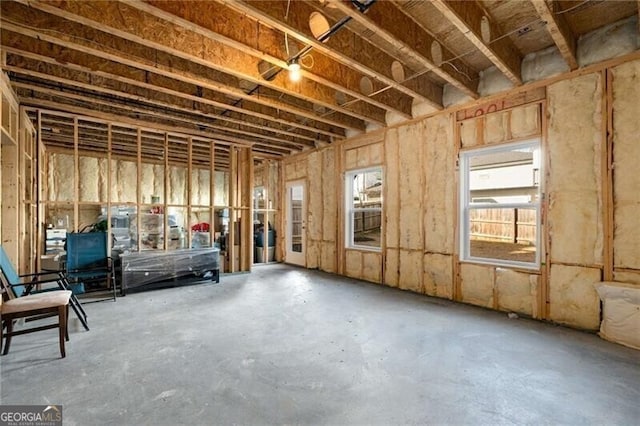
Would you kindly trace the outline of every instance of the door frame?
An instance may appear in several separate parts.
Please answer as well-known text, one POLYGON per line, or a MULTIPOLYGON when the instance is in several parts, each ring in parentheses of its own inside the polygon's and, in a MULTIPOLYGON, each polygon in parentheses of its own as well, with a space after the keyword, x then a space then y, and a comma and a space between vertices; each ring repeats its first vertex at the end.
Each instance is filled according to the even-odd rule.
POLYGON ((285 262, 296 265, 306 267, 306 242, 307 232, 306 225, 307 203, 307 197, 308 199, 306 180, 295 180, 293 181, 287 181, 285 185, 286 196, 285 197, 285 227, 286 231, 285 244, 285 248, 284 252, 285 256, 285 262), (292 233, 291 202, 290 193, 291 187, 301 186, 303 191, 301 216, 302 215, 301 225, 302 227, 301 242, 302 252, 295 252, 290 249, 292 245, 292 233))

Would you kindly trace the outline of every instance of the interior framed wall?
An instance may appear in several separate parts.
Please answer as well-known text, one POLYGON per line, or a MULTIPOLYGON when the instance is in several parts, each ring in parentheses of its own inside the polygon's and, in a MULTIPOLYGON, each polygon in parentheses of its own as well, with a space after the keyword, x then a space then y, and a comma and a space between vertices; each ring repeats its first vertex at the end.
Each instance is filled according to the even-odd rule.
POLYGON ((40 163, 43 178, 40 187, 42 216, 34 228, 43 230, 43 236, 38 245, 39 254, 47 254, 48 246, 47 231, 58 230, 78 232, 103 221, 113 237, 110 241, 111 248, 122 251, 155 250, 169 250, 215 246, 221 249, 224 272, 249 271, 251 266, 251 249, 253 234, 251 225, 253 157, 250 147, 219 143, 205 138, 158 130, 141 125, 118 123, 107 120, 32 108, 27 108, 28 115, 35 121, 44 149, 40 163))

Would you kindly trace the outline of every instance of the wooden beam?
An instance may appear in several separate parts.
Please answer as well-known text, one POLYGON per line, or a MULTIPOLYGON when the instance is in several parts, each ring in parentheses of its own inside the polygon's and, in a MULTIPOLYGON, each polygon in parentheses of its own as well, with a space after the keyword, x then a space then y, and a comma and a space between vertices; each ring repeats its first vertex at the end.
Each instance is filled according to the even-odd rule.
MULTIPOLYGON (((33 92, 20 97, 26 101, 33 102, 41 101, 46 102, 53 101, 58 103, 59 107, 65 105, 82 107, 95 112, 108 114, 124 118, 134 119, 140 119, 139 115, 134 111, 128 113, 121 111, 122 107, 111 105, 107 102, 103 102, 92 99, 85 101, 68 96, 64 93, 47 94, 37 95, 38 92, 33 92)), ((262 146, 268 146, 281 153, 288 154, 292 153, 292 147, 275 146, 259 140, 253 140, 245 138, 239 138, 222 133, 206 132, 212 139, 240 145, 247 145, 258 144, 262 146)), ((181 127, 180 124, 185 124, 185 120, 181 120, 171 116, 162 117, 143 114, 145 123, 156 123, 161 126, 167 128, 181 128, 193 131, 202 131, 201 126, 196 124, 191 129, 187 127, 181 127)))
POLYGON ((435 7, 462 32, 465 37, 472 43, 515 85, 521 85, 521 65, 522 57, 519 51, 508 37, 501 37, 502 33, 497 24, 488 16, 491 41, 485 41, 481 34, 481 21, 485 14, 483 10, 475 1, 432 0, 431 4, 435 7))
MULTIPOLYGON (((126 4, 183 28, 191 29, 201 35, 213 39, 218 39, 229 46, 266 61, 277 67, 283 68, 287 66, 289 56, 283 46, 282 35, 259 21, 255 22, 223 4, 217 4, 210 2, 199 2, 195 8, 192 2, 181 0, 144 2, 137 0, 126 4)), ((302 67, 304 77, 380 108, 398 113, 410 119, 412 99, 404 93, 393 90, 387 90, 371 96, 362 93, 359 86, 362 73, 334 60, 320 52, 316 52, 313 57, 313 67, 302 67)), ((290 42, 292 49, 300 46, 292 39, 290 42)), ((376 84, 374 93, 382 89, 382 85, 376 84)))
MULTIPOLYGON (((308 79, 303 79, 296 83, 290 81, 286 73, 280 73, 271 81, 265 80, 261 75, 258 67, 260 60, 239 50, 229 47, 227 43, 222 43, 219 37, 215 39, 208 38, 197 32, 159 19, 132 7, 125 3, 113 1, 105 2, 78 2, 17 0, 22 3, 51 14, 107 33, 203 66, 211 70, 216 70, 230 75, 234 78, 246 80, 258 85, 268 87, 298 99, 332 109, 357 119, 379 124, 385 125, 384 110, 360 103, 353 103, 344 108, 337 100, 333 90, 308 79), (139 28, 145 28, 144 34, 140 34, 139 28)), ((32 26, 40 26, 35 21, 32 26)))
MULTIPOLYGON (((200 102, 194 105, 193 101, 183 97, 174 96, 169 94, 163 95, 141 88, 148 93, 147 97, 137 94, 125 83, 113 81, 108 83, 113 87, 117 87, 117 91, 106 86, 103 82, 85 83, 65 78, 57 77, 57 75, 68 75, 70 71, 58 65, 52 64, 48 66, 43 64, 56 61, 53 59, 3 46, 4 50, 10 52, 10 64, 21 64, 22 67, 7 65, 3 68, 18 75, 40 79, 71 87, 78 90, 88 90, 106 95, 115 96, 133 101, 146 103, 164 110, 170 109, 197 116, 205 117, 209 127, 262 137, 266 134, 280 135, 284 140, 304 146, 313 146, 316 140, 331 142, 326 135, 318 135, 314 138, 305 131, 296 132, 285 130, 275 122, 256 124, 225 116, 219 116, 219 111, 209 107, 208 103, 200 102), (12 57, 14 55, 33 60, 27 61, 12 57), (167 99, 167 102, 155 100, 157 98, 167 99), (29 71, 33 69, 38 69, 45 72, 29 71)), ((252 117, 244 116, 245 120, 252 117)))
POLYGON ((286 140, 263 135, 259 135, 238 130, 223 128, 210 125, 205 122, 186 117, 145 109, 138 105, 130 105, 126 103, 113 101, 108 101, 92 96, 88 96, 71 92, 67 90, 60 90, 63 88, 53 89, 44 87, 31 83, 14 82, 12 85, 17 88, 21 88, 54 96, 96 104, 127 111, 129 115, 147 115, 152 116, 169 121, 187 123, 201 127, 211 129, 217 137, 224 138, 228 136, 235 137, 239 136, 230 133, 238 133, 242 136, 249 137, 248 141, 258 142, 254 138, 272 142, 277 145, 285 147, 291 150, 298 150, 310 145, 301 144, 286 140), (216 133, 221 130, 224 133, 216 133))
MULTIPOLYGON (((356 130, 365 130, 364 123, 339 113, 319 114, 313 110, 313 105, 302 106, 285 103, 266 90, 259 90, 254 94, 249 94, 239 88, 232 88, 213 80, 203 67, 178 58, 172 58, 160 52, 156 52, 157 61, 136 57, 140 49, 132 49, 132 43, 121 40, 117 41, 117 49, 96 48, 95 44, 89 41, 99 37, 99 31, 88 35, 89 39, 68 36, 73 26, 78 24, 70 23, 64 25, 60 23, 51 23, 56 35, 49 35, 2 20, 2 30, 3 45, 24 51, 36 53, 43 57, 50 57, 58 63, 70 67, 76 65, 95 76, 106 76, 113 79, 116 74, 118 80, 166 93, 176 94, 181 91, 188 93, 194 102, 207 103, 224 109, 226 116, 230 111, 258 117, 267 120, 276 121, 330 136, 344 137, 344 127, 356 130), (37 39, 55 44, 38 43, 37 39), (32 39, 17 36, 18 34, 27 36, 32 39), (305 120, 309 125, 301 124, 305 120)), ((100 43, 108 43, 110 39, 104 39, 100 43)), ((6 1, 1 6, 5 8, 6 1)))
MULTIPOLYGON (((84 115, 99 118, 108 121, 117 122, 137 126, 142 126, 145 128, 150 128, 150 121, 142 121, 126 117, 111 113, 107 113, 93 110, 89 108, 70 105, 58 101, 46 100, 29 97, 21 97, 21 101, 26 105, 37 108, 41 108, 66 111, 72 114, 84 115)), ((165 125, 161 124, 154 124, 152 130, 162 130, 172 132, 181 132, 187 135, 191 135, 203 137, 224 145, 251 145, 244 141, 231 141, 224 139, 216 138, 206 132, 198 131, 191 129, 165 125)), ((273 147, 267 147, 262 144, 255 144, 254 150, 259 148, 264 152, 270 152, 276 155, 288 154, 288 150, 284 152, 273 147)))
POLYGON ((546 23, 547 30, 551 36, 563 57, 572 71, 578 67, 576 56, 576 39, 565 19, 564 15, 557 14, 558 8, 558 3, 554 0, 550 3, 546 0, 530 0, 538 14, 546 23))
POLYGON ((391 1, 378 1, 364 14, 349 4, 341 2, 331 3, 341 12, 360 24, 374 31, 376 35, 382 38, 395 48, 410 56, 423 65, 425 69, 432 72, 472 98, 478 98, 477 87, 478 76, 473 70, 460 60, 453 60, 455 55, 443 47, 443 61, 452 61, 453 66, 441 67, 432 60, 431 49, 432 43, 437 41, 432 35, 425 31, 414 21, 397 8, 391 1))
POLYGON ((320 52, 327 57, 343 64, 373 79, 375 92, 387 86, 414 98, 419 102, 427 102, 435 108, 442 109, 442 88, 437 85, 423 75, 400 82, 393 79, 391 68, 394 58, 373 44, 364 41, 355 43, 348 31, 339 31, 335 33, 325 42, 318 41, 309 28, 308 17, 315 12, 321 12, 321 8, 315 4, 299 1, 295 1, 288 3, 263 1, 255 2, 216 0, 254 19, 278 30, 291 37, 290 42, 296 40, 304 45, 311 46, 315 52, 320 52))

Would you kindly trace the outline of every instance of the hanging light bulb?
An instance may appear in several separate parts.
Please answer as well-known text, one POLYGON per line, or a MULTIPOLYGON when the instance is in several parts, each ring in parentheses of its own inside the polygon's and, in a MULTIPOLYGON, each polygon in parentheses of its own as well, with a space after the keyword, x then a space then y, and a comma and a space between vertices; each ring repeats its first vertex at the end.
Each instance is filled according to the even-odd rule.
POLYGON ((289 63, 288 67, 289 73, 289 77, 292 82, 296 82, 300 81, 301 77, 301 67, 297 59, 292 59, 289 63))

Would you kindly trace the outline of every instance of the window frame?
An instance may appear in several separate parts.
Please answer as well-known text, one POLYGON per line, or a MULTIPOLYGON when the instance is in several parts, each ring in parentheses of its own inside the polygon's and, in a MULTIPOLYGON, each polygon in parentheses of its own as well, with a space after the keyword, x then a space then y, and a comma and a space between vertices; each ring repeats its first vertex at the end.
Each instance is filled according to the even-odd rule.
POLYGON ((346 171, 344 179, 345 185, 344 201, 345 211, 344 219, 345 221, 345 248, 348 249, 381 252, 383 244, 383 221, 384 195, 384 170, 382 166, 374 166, 365 168, 357 169, 346 171), (374 207, 356 208, 353 197, 354 187, 354 176, 360 174, 374 172, 380 172, 382 179, 380 201, 381 207, 374 207), (378 247, 359 245, 354 242, 353 221, 353 214, 356 212, 379 212, 381 217, 380 232, 380 246, 378 247))
POLYGON ((533 270, 540 270, 542 255, 542 227, 541 208, 544 195, 543 181, 544 171, 543 146, 541 137, 537 137, 521 141, 490 146, 476 147, 459 151, 460 182, 459 187, 459 227, 460 231, 459 240, 460 262, 466 262, 533 270), (470 173, 469 160, 475 156, 511 151, 523 148, 530 148, 537 149, 539 153, 539 166, 537 171, 538 181, 538 190, 537 199, 530 203, 519 202, 507 203, 493 203, 489 202, 477 203, 472 203, 470 187, 470 173), (518 208, 535 210, 536 216, 536 233, 535 244, 536 250, 534 262, 524 262, 495 258, 477 257, 471 256, 470 219, 470 211, 478 209, 516 209, 518 208))

